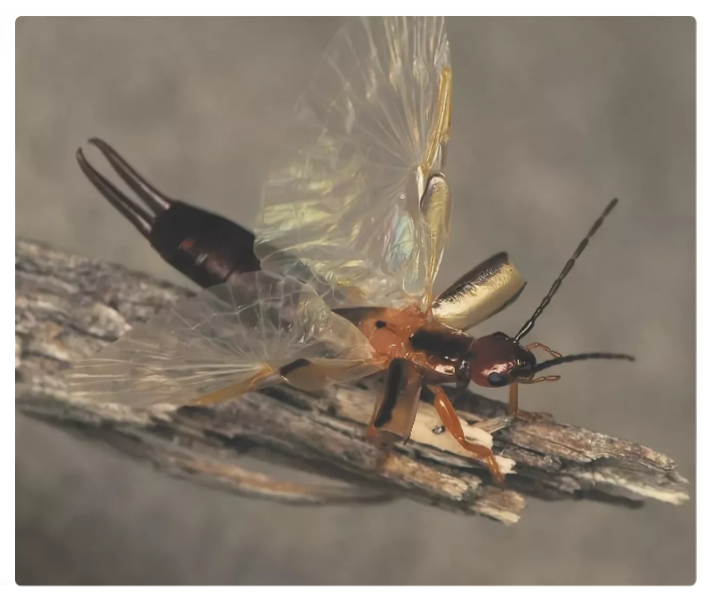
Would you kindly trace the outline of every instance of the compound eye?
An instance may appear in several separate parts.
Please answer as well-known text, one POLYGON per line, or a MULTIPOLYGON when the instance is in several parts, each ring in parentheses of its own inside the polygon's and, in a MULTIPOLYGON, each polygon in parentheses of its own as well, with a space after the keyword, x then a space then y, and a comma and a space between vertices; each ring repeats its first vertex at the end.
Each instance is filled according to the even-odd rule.
POLYGON ((494 387, 500 387, 506 385, 508 382, 508 378, 505 376, 497 372, 491 372, 488 376, 488 380, 490 385, 494 387))

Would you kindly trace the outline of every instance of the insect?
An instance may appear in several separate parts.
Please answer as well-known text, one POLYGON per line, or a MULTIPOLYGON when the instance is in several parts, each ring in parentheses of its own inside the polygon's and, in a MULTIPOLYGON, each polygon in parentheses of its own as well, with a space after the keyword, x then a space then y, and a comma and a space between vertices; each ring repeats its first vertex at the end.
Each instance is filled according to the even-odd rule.
POLYGON ((618 353, 586 353, 563 356, 540 343, 521 344, 617 200, 613 200, 588 232, 535 312, 514 337, 499 332, 476 339, 466 332, 514 302, 526 285, 507 253, 500 252, 472 269, 436 298, 432 289, 448 239, 451 214, 451 192, 444 170, 451 126, 452 69, 443 18, 358 18, 341 29, 328 48, 296 109, 287 160, 278 163, 265 182, 254 233, 228 220, 161 194, 104 141, 91 140, 139 199, 130 199, 88 163, 80 148, 76 156, 83 171, 104 197, 147 238, 165 260, 206 290, 164 310, 70 372, 72 390, 96 399, 140 407, 157 403, 212 404, 281 382, 309 391, 387 371, 383 391, 378 398, 366 433, 373 441, 389 446, 409 438, 420 401, 428 393, 447 431, 478 460, 484 461, 497 484, 504 480, 491 449, 468 441, 443 385, 509 387, 509 412, 518 411, 518 385, 558 380, 560 376, 541 373, 555 366, 584 359, 634 359, 618 353), (533 350, 543 349, 552 359, 538 363, 533 350))

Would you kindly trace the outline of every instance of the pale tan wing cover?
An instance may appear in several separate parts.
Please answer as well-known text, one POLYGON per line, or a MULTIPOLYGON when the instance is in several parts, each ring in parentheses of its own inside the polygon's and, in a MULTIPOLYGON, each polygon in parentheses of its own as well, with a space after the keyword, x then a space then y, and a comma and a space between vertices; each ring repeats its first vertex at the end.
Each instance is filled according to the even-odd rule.
POLYGON ((256 252, 264 269, 307 279, 331 307, 364 306, 397 307, 423 300, 431 290, 448 234, 448 222, 435 221, 434 216, 449 217, 449 209, 432 210, 426 219, 419 206, 430 175, 441 170, 449 134, 451 103, 451 74, 449 49, 443 18, 425 17, 376 18, 354 19, 340 31, 329 46, 299 103, 289 138, 289 158, 272 171, 263 188, 261 210, 256 226, 256 252))
POLYGON ((279 381, 278 368, 300 359, 335 362, 344 367, 329 369, 335 381, 347 381, 372 359, 373 352, 366 338, 349 322, 333 313, 310 287, 293 278, 265 272, 241 274, 229 284, 222 284, 166 307, 147 323, 135 326, 125 335, 95 356, 77 364, 68 374, 71 394, 78 397, 132 406, 147 406, 160 403, 185 404, 204 396, 231 389, 234 395, 279 381))
POLYGON ((435 300, 432 306, 432 313, 435 319, 444 324, 462 330, 467 330, 491 317, 515 301, 527 285, 506 252, 500 252, 479 264, 456 281, 435 300))

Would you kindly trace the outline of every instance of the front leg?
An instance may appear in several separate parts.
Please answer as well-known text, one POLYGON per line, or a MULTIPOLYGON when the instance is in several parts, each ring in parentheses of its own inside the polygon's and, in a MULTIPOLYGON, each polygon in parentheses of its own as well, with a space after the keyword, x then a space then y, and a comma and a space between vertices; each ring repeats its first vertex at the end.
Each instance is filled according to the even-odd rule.
POLYGON ((559 358, 563 355, 555 351, 554 351, 547 346, 539 342, 535 342, 526 346, 525 349, 529 351, 533 351, 534 349, 539 348, 545 351, 550 354, 554 358, 559 358))
POLYGON ((554 382, 560 380, 560 375, 550 375, 548 376, 543 376, 532 379, 522 379, 517 382, 512 382, 509 386, 509 399, 508 414, 512 417, 518 415, 519 409, 519 399, 518 384, 534 384, 544 382, 554 382))
POLYGON ((518 382, 512 382, 509 386, 509 399, 508 412, 509 416, 513 417, 517 415, 519 410, 519 401, 518 382))
POLYGON ((482 445, 470 442, 466 440, 463 429, 457 414, 446 393, 441 386, 433 385, 428 385, 429 390, 434 394, 434 405, 445 427, 463 448, 473 453, 477 456, 485 461, 493 479, 498 485, 504 485, 505 478, 491 449, 482 445))

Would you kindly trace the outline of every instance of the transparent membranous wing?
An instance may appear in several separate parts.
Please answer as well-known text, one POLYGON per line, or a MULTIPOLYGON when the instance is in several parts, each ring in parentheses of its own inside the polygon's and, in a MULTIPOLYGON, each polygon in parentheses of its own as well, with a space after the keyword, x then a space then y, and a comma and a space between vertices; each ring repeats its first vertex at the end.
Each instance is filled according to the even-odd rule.
POLYGON ((427 306, 448 233, 451 200, 446 179, 438 176, 438 190, 425 202, 431 176, 442 168, 450 126, 452 80, 448 44, 443 18, 421 17, 376 18, 355 19, 339 31, 327 50, 298 104, 288 143, 288 157, 269 176, 263 188, 261 211, 257 222, 255 250, 263 269, 296 276, 311 283, 331 307, 367 306, 398 307, 417 302, 427 306))
POLYGON ((265 272, 255 272, 238 276, 229 283, 217 286, 167 307, 145 324, 139 325, 95 356, 79 363, 69 373, 70 390, 74 396, 132 406, 145 406, 161 403, 177 404, 218 402, 280 381, 279 369, 298 360, 313 364, 326 364, 333 367, 321 368, 326 383, 351 380, 364 374, 363 370, 372 363, 373 352, 366 338, 350 323, 332 312, 312 288, 295 279, 265 272))

